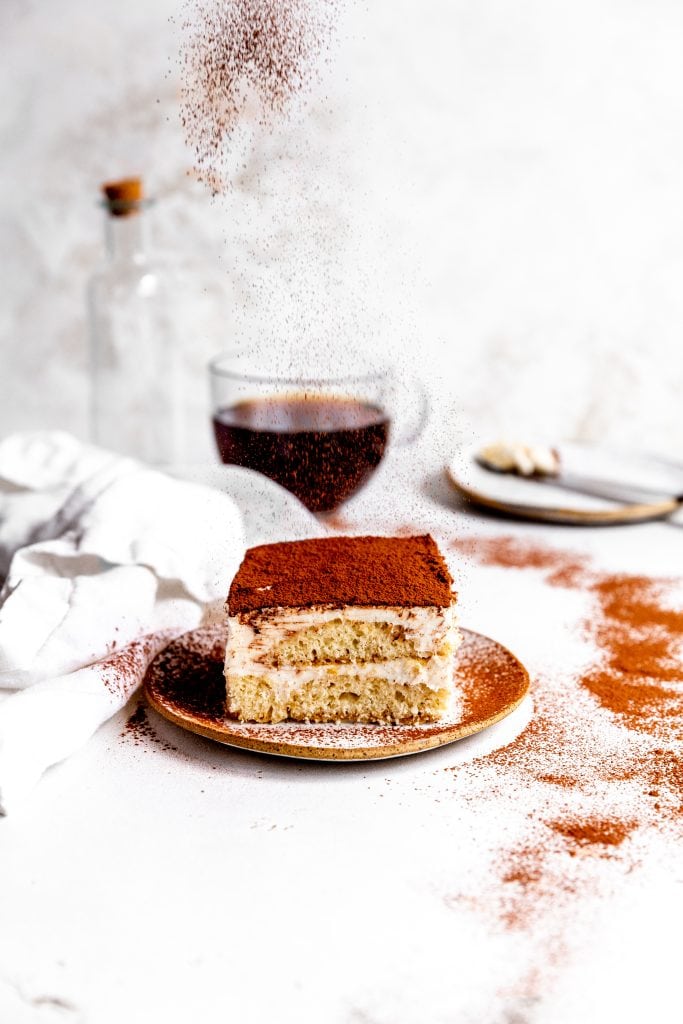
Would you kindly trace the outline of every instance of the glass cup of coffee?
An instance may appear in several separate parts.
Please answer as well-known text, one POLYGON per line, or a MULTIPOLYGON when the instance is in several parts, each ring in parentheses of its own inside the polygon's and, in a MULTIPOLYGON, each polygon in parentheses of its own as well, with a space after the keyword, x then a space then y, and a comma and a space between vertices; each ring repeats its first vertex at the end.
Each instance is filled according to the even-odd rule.
POLYGON ((428 414, 424 389, 414 389, 419 401, 414 424, 403 429, 400 437, 396 428, 400 390, 395 375, 389 370, 335 377, 305 379, 276 374, 265 376, 244 367, 244 355, 226 352, 209 363, 214 434, 221 462, 258 470, 295 494, 312 512, 330 512, 360 489, 382 460, 391 436, 392 444, 406 445, 418 437, 428 414))

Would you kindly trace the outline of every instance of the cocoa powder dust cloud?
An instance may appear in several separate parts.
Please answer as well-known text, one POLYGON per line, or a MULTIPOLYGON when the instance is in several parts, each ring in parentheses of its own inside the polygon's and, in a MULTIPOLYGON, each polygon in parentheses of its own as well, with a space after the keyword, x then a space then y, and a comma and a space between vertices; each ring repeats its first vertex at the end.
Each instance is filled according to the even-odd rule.
POLYGON ((183 39, 180 56, 181 72, 181 120, 187 143, 193 154, 196 175, 216 194, 228 190, 235 167, 231 153, 231 144, 238 128, 252 125, 269 128, 288 115, 297 99, 318 79, 321 61, 330 46, 340 0, 185 0, 181 25, 183 39))
MULTIPOLYGON (((384 369, 388 355, 407 380, 412 370, 402 370, 420 329, 413 302, 417 269, 408 248, 395 238, 395 205, 408 203, 389 169, 376 154, 377 138, 385 119, 382 97, 359 89, 354 77, 365 24, 361 7, 351 18, 351 0, 181 0, 179 35, 180 120, 194 177, 206 186, 217 206, 216 224, 225 224, 225 244, 221 259, 232 296, 230 334, 245 360, 262 375, 283 374, 291 378, 335 377, 384 369)), ((404 400, 416 419, 417 401, 412 391, 404 400)))

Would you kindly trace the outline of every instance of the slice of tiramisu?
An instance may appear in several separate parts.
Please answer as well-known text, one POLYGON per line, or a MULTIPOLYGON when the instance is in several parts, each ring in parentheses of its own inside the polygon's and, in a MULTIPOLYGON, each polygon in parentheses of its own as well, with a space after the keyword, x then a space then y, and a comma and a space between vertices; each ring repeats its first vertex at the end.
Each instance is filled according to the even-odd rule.
POLYGON ((409 723, 439 719, 448 711, 457 714, 458 695, 454 691, 453 658, 460 639, 455 616, 456 597, 448 569, 431 535, 407 537, 338 537, 265 545, 249 549, 234 579, 228 597, 229 629, 225 666, 228 710, 244 721, 275 722, 289 720, 317 722, 409 723))

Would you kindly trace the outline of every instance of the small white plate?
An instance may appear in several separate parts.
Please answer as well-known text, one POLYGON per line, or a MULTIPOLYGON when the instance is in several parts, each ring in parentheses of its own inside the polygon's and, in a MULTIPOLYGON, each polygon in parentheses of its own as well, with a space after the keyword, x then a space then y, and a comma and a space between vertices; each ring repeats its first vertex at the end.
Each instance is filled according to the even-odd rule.
POLYGON ((569 475, 593 478, 618 487, 624 485, 652 489, 654 495, 628 502, 595 497, 546 482, 520 477, 511 473, 498 473, 485 469, 476 462, 475 457, 482 443, 464 448, 452 458, 446 469, 449 480, 458 491, 474 503, 489 509, 523 518, 575 525, 609 525, 639 522, 663 518, 672 514, 679 506, 672 496, 683 491, 683 468, 644 455, 625 453, 611 448, 569 442, 554 446, 559 452, 563 471, 569 475))

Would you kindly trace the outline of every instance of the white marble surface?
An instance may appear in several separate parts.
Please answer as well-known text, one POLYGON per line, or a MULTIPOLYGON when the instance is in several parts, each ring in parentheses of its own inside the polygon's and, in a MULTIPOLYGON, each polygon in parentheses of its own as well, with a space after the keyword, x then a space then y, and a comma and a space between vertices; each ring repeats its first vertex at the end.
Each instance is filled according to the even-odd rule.
POLYGON ((0 115, 2 279, 0 283, 0 432, 43 426, 85 430, 87 349, 84 284, 101 251, 101 224, 94 197, 102 179, 139 170, 159 197, 156 238, 164 255, 194 266, 180 297, 190 387, 197 398, 195 451, 208 451, 209 440, 201 410, 205 357, 235 340, 259 338, 264 324, 286 340, 316 333, 325 317, 335 342, 366 334, 377 351, 421 368, 439 395, 434 437, 465 433, 473 420, 481 429, 535 432, 549 437, 610 438, 679 455, 683 449, 681 328, 683 323, 682 74, 683 10, 669 0, 525 0, 512 6, 505 2, 346 0, 342 30, 323 89, 300 124, 252 141, 232 196, 214 203, 186 176, 192 160, 179 132, 177 63, 179 0, 122 0, 114 10, 102 0, 61 0, 57 8, 31 0, 5 0, 0 9, 2 111, 0 115), (300 250, 322 234, 335 256, 339 281, 307 281, 310 310, 298 301, 294 326, 280 302, 300 250))
MULTIPOLYGON (((0 1020, 9 1024, 96 1024, 238 1020, 250 1024, 275 1020, 300 1024, 450 1024, 453 1020, 483 1024, 591 1024, 678 1020, 678 934, 683 905, 678 853, 651 835, 631 872, 617 866, 596 899, 578 898, 565 925, 563 960, 532 999, 518 992, 519 980, 544 972, 546 931, 542 916, 535 929, 507 932, 476 903, 496 898, 485 886, 493 849, 506 843, 506 825, 459 800, 450 767, 482 749, 474 742, 388 763, 320 765, 250 755, 192 737, 149 713, 157 739, 134 744, 123 738, 125 712, 106 725, 82 751, 48 773, 28 804, 0 823, 0 1020)), ((659 524, 608 530, 513 525, 464 513, 440 476, 416 479, 412 463, 393 459, 345 512, 356 527, 388 529, 406 524, 431 529, 445 542, 454 537, 504 532, 594 554, 598 566, 625 571, 680 574, 683 561, 677 525, 659 524)), ((454 560, 463 623, 506 642, 534 673, 563 670, 583 657, 572 630, 588 610, 580 593, 542 588, 536 574, 477 566, 466 559, 454 560)))

